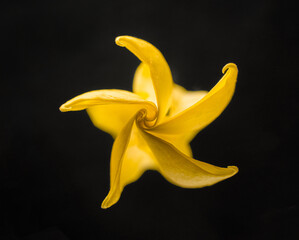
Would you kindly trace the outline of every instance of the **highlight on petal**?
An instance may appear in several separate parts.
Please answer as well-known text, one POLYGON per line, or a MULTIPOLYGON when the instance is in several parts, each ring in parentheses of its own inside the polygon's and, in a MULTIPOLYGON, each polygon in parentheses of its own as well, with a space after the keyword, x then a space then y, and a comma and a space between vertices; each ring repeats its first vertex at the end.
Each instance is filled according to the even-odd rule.
POLYGON ((146 101, 136 94, 129 92, 130 91, 111 89, 113 90, 99 90, 87 92, 80 95, 68 101, 60 107, 60 111, 64 112, 71 111, 76 111, 83 110, 87 108, 96 106, 100 105, 115 104, 123 103, 124 104, 145 104, 146 108, 151 108, 151 110, 155 110, 155 106, 151 103, 146 101))
POLYGON ((152 103, 148 101, 146 101, 136 94, 127 91, 121 90, 96 90, 98 91, 93 91, 82 94, 68 101, 60 107, 61 112, 72 111, 77 111, 86 109, 94 125, 104 131, 110 134, 115 138, 120 131, 131 117, 136 114, 139 110, 143 108, 147 110, 147 120, 153 120, 156 118, 157 112, 156 106, 152 103))
POLYGON ((137 69, 136 70, 133 81, 133 92, 137 94, 147 101, 151 101, 155 103, 157 105, 155 90, 153 84, 150 73, 150 70, 147 64, 141 62, 137 69))
POLYGON ((236 65, 232 63, 228 63, 223 69, 224 76, 221 79, 213 88, 210 92, 193 105, 192 106, 169 118, 162 123, 157 126, 152 130, 159 133, 168 134, 183 134, 186 132, 193 132, 194 134, 199 131, 205 127, 217 118, 224 110, 230 101, 233 95, 237 78, 238 70, 236 65))
POLYGON ((110 190, 107 196, 104 200, 101 207, 104 208, 108 208, 115 204, 118 201, 125 186, 139 179, 144 172, 145 171, 150 169, 152 170, 156 169, 156 164, 154 160, 155 158, 151 152, 149 148, 141 136, 139 136, 139 130, 133 123, 135 116, 128 123, 116 139, 113 146, 111 159, 110 180, 110 190))
POLYGON ((144 131, 143 132, 143 136, 156 158, 157 164, 159 168, 159 172, 170 182, 178 186, 186 188, 199 188, 212 185, 218 182, 228 178, 234 175, 238 172, 238 168, 235 166, 228 166, 227 168, 223 168, 199 161, 187 156, 179 151, 171 144, 144 131))
POLYGON ((155 91, 156 98, 158 107, 158 123, 166 114, 170 106, 171 102, 171 97, 173 84, 171 72, 169 67, 165 59, 160 51, 155 47, 151 44, 141 39, 136 38, 128 36, 121 36, 116 38, 116 44, 120 46, 125 47, 141 60, 144 63, 149 67, 150 74, 155 91))

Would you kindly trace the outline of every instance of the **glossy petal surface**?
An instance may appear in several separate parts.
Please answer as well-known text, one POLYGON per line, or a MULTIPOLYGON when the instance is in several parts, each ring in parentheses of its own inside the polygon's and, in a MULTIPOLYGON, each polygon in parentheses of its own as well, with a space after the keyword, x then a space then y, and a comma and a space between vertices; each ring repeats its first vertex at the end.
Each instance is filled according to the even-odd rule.
POLYGON ((143 131, 143 135, 154 154, 157 160, 159 168, 159 172, 169 181, 174 184, 181 187, 188 188, 199 188, 212 185, 218 182, 228 178, 234 175, 238 172, 238 168, 234 166, 230 166, 226 168, 219 167, 196 160, 184 154, 177 150, 174 146, 169 143, 143 131))
POLYGON ((120 177, 123 163, 124 156, 130 139, 132 128, 134 121, 135 117, 134 117, 130 119, 130 120, 124 127, 120 133, 115 140, 113 145, 111 157, 110 168, 110 190, 107 196, 104 200, 102 204, 102 208, 106 208, 116 203, 119 199, 122 191, 122 187, 120 181, 121 181, 120 177))
POLYGON ((125 186, 139 179, 143 173, 147 170, 153 170, 157 168, 155 158, 144 139, 140 135, 140 131, 136 126, 132 125, 134 120, 135 119, 131 119, 127 125, 121 133, 117 138, 114 143, 112 151, 110 171, 110 190, 107 196, 102 204, 102 208, 107 208, 111 206, 117 202, 125 186), (124 155, 119 156, 118 152, 125 152, 124 155), (125 143, 129 143, 126 147, 125 143))
POLYGON ((141 109, 146 109, 148 114, 148 118, 154 119, 156 115, 156 108, 154 104, 150 102, 146 101, 139 96, 133 93, 127 91, 121 90, 97 90, 82 94, 70 100, 61 106, 60 110, 64 112, 69 111, 75 111, 87 109, 87 111, 94 125, 104 131, 109 133, 115 138, 122 129, 129 119, 134 115, 141 109))
POLYGON ((152 80, 150 75, 150 71, 149 67, 145 63, 141 63, 138 67, 135 73, 133 81, 133 92, 137 94, 143 98, 143 99, 154 102, 157 106, 157 103, 155 91, 152 80))
POLYGON ((168 119, 155 128, 154 131, 161 133, 170 134, 180 134, 186 132, 197 132, 204 128, 218 117, 223 111, 226 107, 230 101, 234 93, 238 70, 235 64, 229 63, 222 69, 225 74, 222 78, 211 91, 202 98, 195 104, 176 115, 168 119))
POLYGON ((149 43, 143 40, 136 38, 128 36, 121 36, 116 38, 116 44, 125 47, 129 50, 136 56, 145 64, 148 66, 153 86, 155 91, 156 99, 159 111, 158 122, 165 116, 170 106, 171 102, 171 97, 173 85, 172 77, 170 69, 164 57, 159 50, 149 43))

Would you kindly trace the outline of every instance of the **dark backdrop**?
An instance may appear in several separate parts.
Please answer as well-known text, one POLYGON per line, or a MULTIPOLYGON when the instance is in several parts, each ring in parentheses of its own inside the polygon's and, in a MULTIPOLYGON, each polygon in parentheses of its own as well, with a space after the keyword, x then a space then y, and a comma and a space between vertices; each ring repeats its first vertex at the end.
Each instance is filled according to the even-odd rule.
POLYGON ((0 239, 218 239, 298 239, 298 203, 295 199, 298 161, 295 127, 298 117, 296 62, 298 55, 296 17, 294 7, 280 1, 204 1, 196 3, 168 1, 43 1, 34 2, 24 1, 1 1, 1 107, 0 146, 1 150, 0 183, 2 196, 0 200, 0 239), (114 40, 117 35, 131 35, 147 40, 159 48, 169 63, 175 81, 190 90, 209 89, 222 77, 221 69, 228 61, 238 64, 239 73, 236 91, 233 99, 223 114, 196 137, 192 143, 195 158, 220 166, 237 165, 240 170, 236 176, 208 188, 190 190, 177 187, 170 184, 156 172, 148 172, 137 182, 126 187, 119 202, 109 210, 102 210, 99 206, 109 190, 109 158, 113 140, 109 135, 94 128, 85 112, 60 113, 58 109, 61 104, 78 94, 97 89, 113 88, 130 90, 134 72, 139 63, 138 59, 126 50, 115 45, 114 40))

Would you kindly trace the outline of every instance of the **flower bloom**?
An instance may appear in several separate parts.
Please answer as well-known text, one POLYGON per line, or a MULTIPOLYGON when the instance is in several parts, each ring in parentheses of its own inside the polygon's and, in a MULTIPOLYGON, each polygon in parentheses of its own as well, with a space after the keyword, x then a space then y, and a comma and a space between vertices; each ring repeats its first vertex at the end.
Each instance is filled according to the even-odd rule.
POLYGON ((234 175, 238 172, 238 168, 234 166, 229 166, 225 168, 215 166, 192 158, 192 152, 189 144, 196 134, 218 117, 229 103, 234 93, 238 70, 236 65, 232 63, 227 64, 223 69, 223 77, 209 92, 203 91, 188 91, 173 82, 170 68, 160 51, 148 42, 140 39, 128 36, 121 36, 116 38, 116 44, 120 46, 125 47, 142 61, 136 70, 133 82, 133 92, 122 90, 97 90, 82 94, 68 101, 60 107, 61 112, 72 111, 77 111, 86 109, 94 125, 100 129, 112 135, 115 140, 112 149, 110 167, 110 190, 102 204, 102 208, 108 208, 118 201, 125 186, 130 183, 135 181, 147 170, 157 170, 170 182, 178 186, 186 188, 199 188, 212 185, 234 175))

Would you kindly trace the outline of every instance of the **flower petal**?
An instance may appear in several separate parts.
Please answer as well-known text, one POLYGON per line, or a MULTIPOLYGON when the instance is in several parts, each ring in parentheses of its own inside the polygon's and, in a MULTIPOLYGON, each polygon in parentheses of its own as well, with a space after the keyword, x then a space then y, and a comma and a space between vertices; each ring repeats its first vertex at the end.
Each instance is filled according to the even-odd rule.
POLYGON ((157 112, 156 106, 152 103, 148 101, 146 101, 136 94, 127 91, 121 90, 96 90, 98 91, 93 91, 82 94, 70 100, 61 106, 60 109, 62 112, 71 111, 77 111, 86 109, 94 125, 104 131, 108 132, 115 138, 120 131, 132 116, 136 114, 136 112, 143 108, 147 110, 147 119, 155 119, 157 112))
POLYGON ((152 105, 152 109, 156 107, 154 105, 146 101, 136 94, 123 90, 118 90, 115 89, 111 90, 97 90, 84 93, 68 101, 59 108, 62 112, 83 110, 87 108, 96 106, 100 105, 115 104, 145 104, 148 106, 152 105))
POLYGON ((121 36, 116 38, 116 43, 117 45, 125 47, 130 51, 149 67, 152 83, 154 87, 157 100, 158 110, 159 111, 158 118, 158 122, 165 116, 169 108, 171 103, 172 85, 173 85, 171 72, 169 67, 165 59, 159 50, 149 43, 141 39, 136 38, 128 36, 121 36))
POLYGON ((129 122, 122 131, 116 139, 112 150, 110 176, 110 190, 107 196, 104 200, 102 204, 102 208, 107 208, 112 206, 118 201, 125 186, 135 181, 147 170, 152 169, 156 169, 156 165, 154 159, 154 157, 149 148, 143 139, 139 135, 137 127, 133 125, 134 118, 129 121, 129 122))
POLYGON ((154 131, 152 131, 149 129, 148 128, 147 132, 157 137, 158 138, 162 139, 167 142, 174 146, 176 148, 181 152, 190 157, 192 157, 192 150, 190 144, 190 139, 188 133, 179 135, 161 134, 154 131))
POLYGON ((120 175, 124 156, 130 139, 132 127, 135 119, 135 115, 134 117, 130 119, 128 123, 125 126, 120 133, 116 138, 113 145, 112 149, 110 165, 110 190, 107 196, 104 200, 102 204, 102 208, 107 208, 112 205, 116 203, 119 200, 122 189, 120 187, 120 175))
POLYGON ((118 135, 124 126, 128 121, 129 119, 135 115, 137 111, 139 111, 140 107, 139 105, 119 104, 110 104, 108 105, 102 105, 94 107, 89 108, 88 107, 87 112, 93 124, 98 128, 108 133, 114 138, 118 135))
POLYGON ((223 69, 223 73, 226 73, 222 78, 207 95, 190 107, 168 119, 153 129, 156 132, 166 134, 183 134, 186 132, 197 132, 204 128, 218 117, 223 111, 230 101, 234 93, 238 70, 236 65, 232 63, 228 63, 223 69))
POLYGON ((133 81, 133 92, 137 94, 147 101, 151 101, 155 103, 157 106, 156 96, 152 80, 150 74, 150 70, 147 64, 146 64, 142 62, 138 67, 136 70, 133 81))
POLYGON ((188 91, 180 85, 174 84, 173 92, 172 97, 172 102, 168 116, 171 117, 181 112, 190 107, 203 98, 208 92, 206 91, 188 91))
POLYGON ((148 144, 151 150, 155 156, 159 168, 159 172, 170 182, 178 186, 186 188, 199 188, 212 185, 218 182, 228 178, 234 175, 238 172, 238 168, 235 166, 228 166, 227 168, 223 168, 199 161, 185 155, 176 149, 174 146, 167 142, 148 133, 143 131, 142 135, 148 144))

